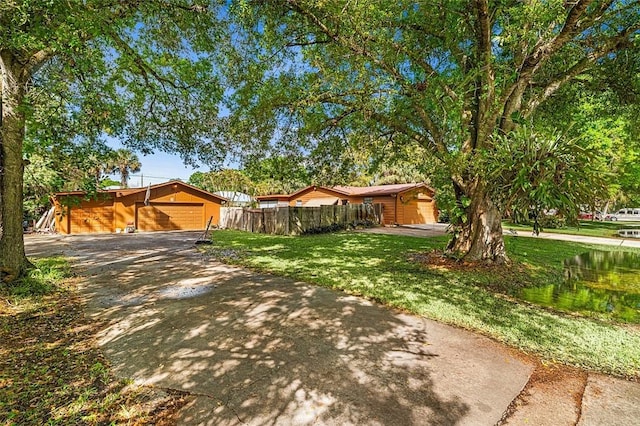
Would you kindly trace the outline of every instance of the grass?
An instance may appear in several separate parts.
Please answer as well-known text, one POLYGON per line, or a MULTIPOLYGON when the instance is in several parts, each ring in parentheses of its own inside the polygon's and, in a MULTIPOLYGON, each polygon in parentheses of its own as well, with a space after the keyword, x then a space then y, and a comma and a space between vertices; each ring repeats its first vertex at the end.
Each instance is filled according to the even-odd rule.
POLYGON ((98 326, 84 316, 82 304, 74 291, 68 263, 62 257, 35 260, 35 267, 24 279, 9 287, 0 287, 0 425, 63 425, 122 424, 133 425, 170 423, 171 413, 185 401, 179 394, 168 395, 145 387, 135 386, 131 381, 118 379, 111 373, 107 362, 96 346, 93 338, 98 326))
MULTIPOLYGON (((594 248, 588 245, 515 237, 506 239, 507 248, 515 267, 498 269, 428 268, 418 261, 423 254, 445 247, 446 238, 423 238, 357 233, 342 233, 302 237, 294 237, 253 234, 234 231, 219 231, 214 234, 215 245, 208 248, 211 255, 225 261, 250 267, 254 269, 300 280, 358 295, 429 318, 478 332, 544 359, 626 377, 640 377, 640 334, 638 326, 619 324, 601 319, 560 313, 516 300, 510 294, 514 288, 562 280, 562 260, 594 248)), ((612 250, 606 247, 597 246, 600 250, 612 250)))
MULTIPOLYGON (((625 228, 629 226, 636 226, 640 225, 638 222, 620 222, 598 221, 584 220, 579 222, 577 226, 568 225, 560 228, 544 228, 542 232, 599 237, 614 238, 620 238, 617 233, 617 230, 625 228)), ((515 224, 508 222, 504 222, 502 227, 506 230, 515 230, 521 232, 532 232, 532 225, 515 224)))

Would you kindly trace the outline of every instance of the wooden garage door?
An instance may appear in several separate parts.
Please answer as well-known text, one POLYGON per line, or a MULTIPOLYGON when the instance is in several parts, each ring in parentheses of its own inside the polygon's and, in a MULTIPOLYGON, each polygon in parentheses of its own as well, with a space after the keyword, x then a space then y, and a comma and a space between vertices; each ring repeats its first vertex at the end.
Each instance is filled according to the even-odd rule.
POLYGON ((75 207, 71 209, 70 224, 70 233, 88 233, 109 232, 113 232, 113 208, 110 204, 109 206, 81 207, 75 207))
POLYGON ((435 222, 434 211, 434 205, 432 200, 418 199, 414 199, 405 205, 404 206, 404 217, 403 224, 420 224, 433 223, 435 222))
POLYGON ((195 203, 152 203, 148 206, 141 204, 137 205, 137 229, 144 231, 185 230, 198 230, 203 229, 203 204, 195 203))

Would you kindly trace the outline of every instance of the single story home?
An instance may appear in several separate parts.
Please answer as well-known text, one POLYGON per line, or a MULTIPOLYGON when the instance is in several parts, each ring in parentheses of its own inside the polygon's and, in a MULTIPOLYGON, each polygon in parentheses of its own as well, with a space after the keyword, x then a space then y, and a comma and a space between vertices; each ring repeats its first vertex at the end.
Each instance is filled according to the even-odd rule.
POLYGON ((301 189, 291 194, 276 194, 256 197, 261 208, 270 208, 284 206, 313 207, 324 205, 351 204, 383 204, 383 221, 385 225, 427 224, 438 222, 438 212, 434 198, 435 191, 424 183, 416 184, 406 184, 384 185, 364 187, 342 186, 326 187, 314 185, 301 189))
POLYGON ((123 232, 128 226, 140 231, 195 230, 204 230, 210 217, 214 226, 219 223, 221 205, 228 203, 225 198, 208 192, 180 181, 171 181, 143 188, 113 189, 99 191, 93 198, 87 199, 87 193, 80 191, 63 192, 55 194, 54 202, 57 231, 65 234, 123 232))

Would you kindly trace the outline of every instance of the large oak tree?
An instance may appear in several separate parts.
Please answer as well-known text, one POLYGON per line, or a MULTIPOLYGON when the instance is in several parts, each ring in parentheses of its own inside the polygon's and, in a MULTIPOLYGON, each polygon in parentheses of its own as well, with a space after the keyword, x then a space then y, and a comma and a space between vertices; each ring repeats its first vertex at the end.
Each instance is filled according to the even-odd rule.
POLYGON ((2 100, 0 122, 0 279, 8 281, 21 275, 27 266, 22 231, 23 148, 26 140, 40 145, 39 153, 55 152, 82 141, 97 141, 108 136, 118 137, 130 147, 145 152, 158 148, 195 156, 201 160, 216 161, 225 150, 219 137, 218 105, 222 95, 214 64, 222 40, 224 16, 215 1, 165 0, 10 0, 0 2, 0 92, 2 100))
MULTIPOLYGON (((494 183, 483 166, 484 160, 496 156, 491 153, 519 134, 513 131, 522 123, 530 122, 538 108, 564 87, 579 83, 606 64, 612 71, 621 52, 639 50, 640 2, 633 0, 577 0, 573 1, 497 0, 400 0, 356 1, 276 0, 239 2, 234 11, 245 29, 237 39, 238 63, 244 63, 233 76, 239 85, 234 95, 236 126, 258 130, 246 134, 264 135, 264 123, 279 123, 269 138, 294 135, 311 150, 334 144, 340 148, 348 144, 364 149, 371 145, 378 152, 415 146, 417 152, 429 152, 421 161, 434 161, 449 174, 461 214, 457 217, 456 230, 448 249, 476 261, 505 262, 506 258, 501 223, 504 209, 495 197, 494 183)), ((561 172, 554 179, 567 179, 561 172)))

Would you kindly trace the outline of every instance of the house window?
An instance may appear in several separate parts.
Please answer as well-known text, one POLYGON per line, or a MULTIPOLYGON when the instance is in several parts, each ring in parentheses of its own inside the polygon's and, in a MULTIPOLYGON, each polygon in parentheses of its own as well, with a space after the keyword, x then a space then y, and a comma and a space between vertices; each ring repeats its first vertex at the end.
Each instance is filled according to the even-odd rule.
POLYGON ((373 204, 373 197, 364 197, 363 202, 365 204, 373 204))
POLYGON ((302 200, 296 200, 296 207, 302 207, 302 200))
POLYGON ((260 208, 272 208, 277 207, 277 201, 273 201, 269 200, 270 201, 260 201, 260 208))

